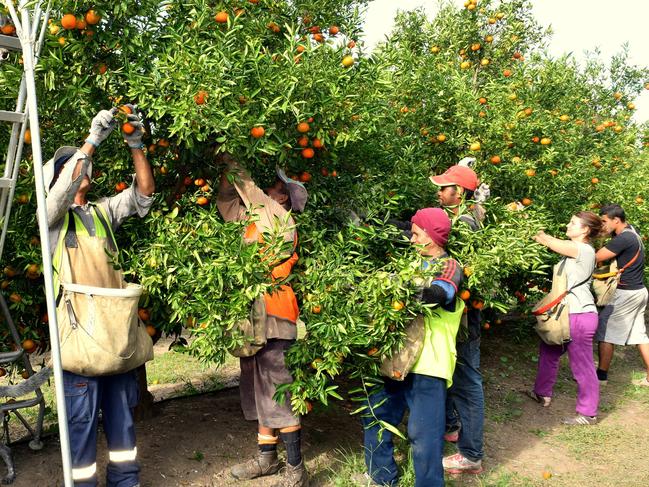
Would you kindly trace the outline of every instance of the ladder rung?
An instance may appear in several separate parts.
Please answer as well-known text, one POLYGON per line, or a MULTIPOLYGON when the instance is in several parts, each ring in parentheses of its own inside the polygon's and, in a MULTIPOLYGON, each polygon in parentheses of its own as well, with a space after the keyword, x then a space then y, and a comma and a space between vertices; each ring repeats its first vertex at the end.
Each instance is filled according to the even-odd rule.
MULTIPOLYGON (((10 188, 14 186, 14 182, 12 178, 10 178, 0 177, 0 189, 6 188, 10 188)), ((1 358, 2 354, 0 354, 1 358)))
POLYGON ((17 51, 22 51, 22 47, 20 41, 17 37, 4 35, 0 35, 0 48, 9 49, 17 51))
POLYGON ((14 123, 18 122, 19 124, 25 120, 25 114, 21 112, 7 111, 0 110, 0 121, 5 121, 14 123))
POLYGON ((5 364, 9 363, 14 362, 20 358, 21 358, 23 354, 23 349, 18 349, 20 350, 9 352, 4 352, 0 353, 0 363, 5 364))

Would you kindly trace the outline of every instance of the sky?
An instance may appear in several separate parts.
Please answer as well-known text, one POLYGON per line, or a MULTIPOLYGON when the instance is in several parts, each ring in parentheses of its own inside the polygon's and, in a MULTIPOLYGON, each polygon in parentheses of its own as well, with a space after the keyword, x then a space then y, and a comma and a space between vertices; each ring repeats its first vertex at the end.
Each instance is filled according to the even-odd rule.
MULTIPOLYGON (((549 44, 549 53, 553 56, 559 56, 565 53, 572 52, 577 61, 584 60, 584 51, 592 51, 596 48, 600 48, 602 60, 608 61, 612 55, 620 51, 626 41, 629 45, 629 63, 649 67, 649 23, 649 0, 532 0, 534 17, 543 27, 552 26, 553 34, 549 44)), ((434 17, 438 9, 438 0, 372 0, 367 10, 364 29, 366 46, 372 47, 382 40, 392 29, 394 17, 398 9, 409 10, 422 6, 430 18, 434 17)), ((634 101, 637 108, 633 118, 639 122, 649 121, 649 90, 643 90, 642 94, 634 101)), ((459 5, 463 6, 464 0, 450 0, 459 5)))

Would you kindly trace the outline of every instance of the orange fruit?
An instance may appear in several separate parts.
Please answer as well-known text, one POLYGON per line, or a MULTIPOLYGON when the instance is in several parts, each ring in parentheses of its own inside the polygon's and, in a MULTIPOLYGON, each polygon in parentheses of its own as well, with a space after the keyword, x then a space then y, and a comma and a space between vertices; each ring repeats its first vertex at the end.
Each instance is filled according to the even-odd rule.
POLYGON ((124 190, 128 188, 127 183, 122 181, 117 183, 116 182, 115 189, 118 193, 124 190))
POLYGON ((189 186, 193 183, 193 179, 189 176, 186 176, 183 181, 183 183, 185 186, 189 186))
POLYGON ((351 55, 347 55, 342 59, 342 63, 343 67, 347 68, 351 67, 354 63, 354 59, 351 55))
POLYGON ((439 134, 436 136, 436 140, 439 142, 443 143, 446 139, 447 138, 445 134, 439 134))
POLYGON ((267 24, 267 28, 273 32, 275 33, 279 33, 281 30, 280 26, 274 22, 270 22, 267 24))
POLYGON ((6 369, 2 367, 0 367, 0 377, 4 377, 7 373, 6 369))
POLYGON ((526 197, 522 199, 521 202, 524 206, 530 206, 532 204, 532 200, 529 198, 526 197))
POLYGON ((138 311, 138 315, 141 320, 145 322, 149 321, 150 319, 150 313, 148 309, 144 308, 139 308, 138 311))
POLYGON ((315 148, 319 149, 323 148, 323 144, 321 140, 317 138, 314 138, 312 141, 312 146, 315 148))
POLYGON ((510 77, 512 75, 512 71, 508 69, 505 69, 503 72, 503 76, 508 77, 510 77))
POLYGON ((304 148, 301 153, 302 153, 302 157, 306 159, 310 159, 314 157, 315 153, 313 149, 311 148, 304 148))
POLYGON ((206 181, 202 178, 198 178, 194 180, 194 185, 200 187, 205 185, 206 183, 206 181))
POLYGON ((15 277, 17 274, 17 272, 14 268, 10 266, 6 266, 4 269, 4 275, 10 278, 15 277))
POLYGON ((23 370, 21 373, 21 377, 26 380, 27 379, 31 376, 27 370, 23 370))
POLYGON ((500 156, 497 155, 493 155, 490 160, 492 164, 494 164, 495 165, 500 163, 501 161, 501 160, 500 156))
POLYGON ((69 30, 74 29, 76 28, 77 20, 75 15, 73 14, 65 14, 61 19, 61 26, 65 29, 69 30))
MULTIPOLYGON (((313 409, 313 404, 311 402, 307 401, 306 400, 306 405, 307 413, 310 413, 313 409)), ((257 1, 259 0, 255 0, 255 4, 257 1)), ((254 0, 250 0, 248 1, 252 1, 254 0)))
POLYGON ((396 300, 392 302, 392 307, 395 311, 399 311, 403 309, 404 308, 404 304, 402 301, 396 300))
POLYGON ((327 177, 329 174, 329 172, 327 168, 322 168, 321 171, 322 176, 323 176, 327 177))
POLYGON ((25 352, 30 353, 34 352, 36 348, 36 344, 33 340, 29 339, 25 339, 22 343, 21 345, 25 352))
POLYGON ((227 23, 229 19, 229 17, 228 13, 224 11, 219 11, 215 16, 215 21, 218 23, 227 23))
POLYGON ((320 314, 321 312, 321 306, 319 305, 315 305, 317 306, 313 306, 311 311, 315 314, 320 314))
POLYGON ((135 128, 131 123, 127 122, 122 125, 122 129, 123 133, 127 135, 131 134, 135 132, 135 128))
POLYGON ((211 188, 210 188, 209 184, 206 184, 202 186, 201 185, 200 190, 203 192, 209 192, 211 188))
POLYGON ((481 145, 479 142, 475 142, 470 144, 470 150, 473 151, 478 151, 481 149, 481 145))
POLYGON ((155 327, 151 325, 147 325, 146 328, 146 330, 148 334, 150 337, 154 337, 156 335, 157 331, 155 327))
POLYGON ((484 302, 481 300, 476 299, 472 301, 471 304, 473 307, 474 308, 480 310, 484 308, 484 302))
POLYGON ((22 300, 22 296, 19 294, 14 292, 14 293, 11 294, 9 298, 12 303, 20 303, 22 300))
POLYGON ((305 133, 309 132, 310 128, 309 124, 305 122, 300 122, 297 126, 297 131, 301 133, 305 133))
POLYGON ((550 145, 551 143, 551 139, 546 137, 545 137, 540 140, 541 145, 550 145))
POLYGON ((329 34, 332 36, 334 36, 338 34, 339 32, 339 27, 335 25, 333 25, 329 27, 329 34))
POLYGON ((312 178, 311 174, 309 172, 305 171, 299 177, 299 181, 304 182, 310 182, 312 178))
POLYGON ((297 52, 300 53, 304 52, 306 49, 304 45, 298 45, 296 49, 297 52))
POLYGON ((98 71, 100 75, 102 75, 106 73, 108 69, 107 65, 103 63, 98 66, 98 71))
POLYGON ((101 17, 96 11, 91 9, 86 12, 85 16, 85 20, 88 25, 95 25, 99 23, 101 19, 101 17))
POLYGON ((534 177, 536 175, 536 171, 533 169, 526 169, 525 174, 529 177, 534 177))
POLYGON ((593 177, 591 180, 591 183, 594 184, 598 184, 600 182, 598 178, 597 177, 593 177))
POLYGON ((301 147, 307 147, 309 143, 309 140, 307 136, 303 136, 298 139, 298 145, 301 147))
POLYGON ((194 97, 194 100, 197 105, 203 105, 208 97, 208 93, 204 90, 200 90, 194 97))
POLYGON ((542 476, 544 480, 548 480, 552 477, 552 473, 548 471, 543 471, 542 474, 542 476))
POLYGON ((14 34, 16 30, 14 25, 13 24, 7 23, 0 28, 0 31, 2 34, 10 36, 14 34))
POLYGON ((485 104, 487 103, 487 99, 483 97, 480 97, 482 98, 478 98, 480 99, 478 100, 480 104, 485 104))
POLYGON ((466 290, 462 290, 459 294, 459 296, 462 300, 466 301, 470 298, 471 294, 470 291, 465 289, 466 290))
POLYGON ((86 21, 82 18, 81 19, 77 19, 75 25, 76 29, 81 30, 82 30, 86 29, 87 25, 86 21))
POLYGON ((338 175, 336 170, 332 170, 330 174, 330 176, 335 178, 335 177, 339 176, 338 175))
POLYGON ((323 43, 324 41, 325 40, 323 35, 319 33, 317 33, 313 35, 313 39, 317 42, 319 43, 323 43))
POLYGON ((347 47, 351 49, 353 49, 356 45, 355 41, 353 40, 352 40, 348 42, 347 47))
POLYGON ((485 322, 483 326, 483 327, 485 330, 489 330, 491 326, 490 327, 490 323, 486 322, 485 322))
POLYGON ((378 352, 379 351, 378 348, 374 347, 372 347, 367 351, 367 355, 372 356, 376 355, 378 352))
POLYGON ((200 197, 196 198, 196 203, 200 206, 206 206, 209 202, 208 198, 204 196, 198 196, 200 197))
POLYGON ((265 132, 265 131, 264 127, 260 126, 256 126, 256 127, 251 128, 250 133, 253 138, 258 139, 264 136, 265 132))

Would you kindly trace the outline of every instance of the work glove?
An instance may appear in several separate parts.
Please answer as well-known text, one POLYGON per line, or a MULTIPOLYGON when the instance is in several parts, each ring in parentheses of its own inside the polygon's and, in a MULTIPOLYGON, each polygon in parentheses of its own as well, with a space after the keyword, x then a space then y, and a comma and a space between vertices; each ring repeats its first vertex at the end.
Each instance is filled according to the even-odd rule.
POLYGON ((489 186, 485 183, 483 183, 475 190, 474 195, 474 200, 478 203, 484 203, 490 196, 490 190, 489 186))
POLYGON ((122 133, 125 141, 131 149, 142 149, 144 146, 142 140, 144 133, 144 127, 140 117, 136 114, 134 106, 129 104, 128 107, 131 108, 132 113, 127 115, 127 123, 131 125, 135 129, 132 133, 128 134, 122 129, 122 133))
POLYGON ((118 109, 114 108, 110 110, 102 110, 92 119, 89 136, 87 138, 85 142, 92 144, 94 147, 98 147, 101 142, 105 140, 114 129, 116 127, 117 123, 114 117, 117 110, 118 109))

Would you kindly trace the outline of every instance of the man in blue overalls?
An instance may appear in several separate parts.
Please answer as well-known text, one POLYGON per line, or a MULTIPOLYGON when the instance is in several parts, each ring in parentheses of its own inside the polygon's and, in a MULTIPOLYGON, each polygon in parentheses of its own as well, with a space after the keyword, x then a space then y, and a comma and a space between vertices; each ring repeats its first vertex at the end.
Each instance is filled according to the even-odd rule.
MULTIPOLYGON (((61 269, 61 260, 54 258, 55 276, 60 276, 62 271, 71 275, 67 276, 73 283, 112 288, 122 277, 113 267, 104 249, 112 253, 118 251, 112 234, 127 217, 135 214, 144 217, 151 207, 154 181, 151 169, 144 153, 142 144, 143 126, 138 116, 133 113, 127 116, 135 131, 123 137, 130 149, 134 164, 135 176, 133 184, 120 194, 91 203, 86 198, 92 179, 92 155, 117 125, 116 109, 100 111, 93 119, 89 135, 80 149, 62 146, 44 166, 50 244, 54 257, 63 255, 66 269, 61 269)), ((139 487, 139 471, 132 408, 137 404, 138 392, 135 369, 125 373, 92 377, 82 376, 63 370, 64 385, 72 458, 72 473, 76 487, 95 487, 97 483, 96 459, 97 428, 100 409, 109 451, 109 462, 107 468, 107 487, 139 487)))

